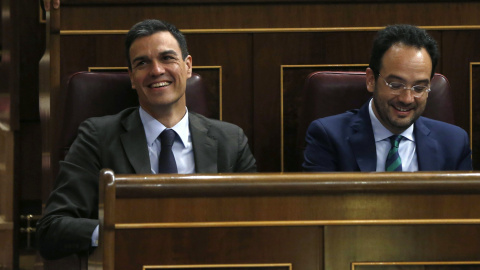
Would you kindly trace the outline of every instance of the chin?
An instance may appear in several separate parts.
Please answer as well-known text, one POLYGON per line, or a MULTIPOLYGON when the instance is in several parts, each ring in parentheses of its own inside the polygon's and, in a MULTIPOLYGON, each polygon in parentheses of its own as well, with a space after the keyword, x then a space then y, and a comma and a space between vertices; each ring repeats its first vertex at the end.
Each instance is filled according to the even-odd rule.
POLYGON ((403 119, 401 120, 403 121, 396 121, 392 122, 394 127, 398 129, 402 129, 404 130, 411 126, 411 125, 415 122, 411 120, 413 119, 407 119, 409 120, 403 119))

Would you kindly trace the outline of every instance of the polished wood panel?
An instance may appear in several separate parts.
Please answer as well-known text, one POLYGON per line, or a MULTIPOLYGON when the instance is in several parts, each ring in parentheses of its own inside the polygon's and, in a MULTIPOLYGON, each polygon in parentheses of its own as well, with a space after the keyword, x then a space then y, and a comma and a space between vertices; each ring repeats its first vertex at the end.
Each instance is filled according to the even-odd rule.
POLYGON ((0 39, 2 54, 0 65, 0 173, 0 240, 0 268, 9 270, 18 268, 18 259, 17 240, 15 234, 15 230, 18 223, 18 210, 17 189, 15 183, 15 159, 18 152, 18 145, 15 134, 19 131, 19 107, 17 106, 19 98, 20 60, 20 51, 18 47, 19 39, 19 3, 14 1, 6 0, 1 0, 1 20, 2 18, 1 30, 2 34, 0 39))
POLYGON ((10 223, 6 224, 1 221, 0 222, 0 237, 2 240, 0 243, 0 247, 2 250, 0 253, 0 269, 5 270, 3 269, 7 270, 14 269, 12 265, 13 265, 13 253, 14 247, 12 246, 13 240, 13 224, 10 223))
POLYGON ((480 269, 477 262, 420 262, 397 262, 389 263, 391 262, 368 263, 370 262, 365 263, 361 262, 352 264, 352 270, 476 270, 480 269))
POLYGON ((0 197, 0 217, 3 222, 13 222, 14 211, 15 211, 13 202, 14 188, 13 180, 14 158, 14 136, 12 132, 6 131, 0 129, 0 197))
POLYGON ((163 269, 192 270, 192 269, 199 270, 292 270, 292 264, 280 264, 226 264, 204 265, 186 265, 164 266, 158 266, 154 265, 150 266, 150 265, 144 267, 144 270, 163 269))
MULTIPOLYGON (((196 265, 213 266, 217 265, 274 264, 292 264, 294 269, 309 269, 311 265, 320 265, 324 262, 319 261, 318 255, 323 252, 321 244, 323 233, 322 229, 318 227, 245 227, 243 228, 204 228, 182 229, 152 229, 120 230, 115 233, 115 249, 116 265, 115 269, 141 269, 145 265, 153 265, 173 267, 179 265, 196 265), (131 244, 131 239, 146 239, 142 243, 142 248, 131 244), (130 258, 123 260, 118 258, 130 258)), ((288 270, 288 268, 282 267, 277 269, 288 270)), ((209 269, 207 266, 201 269, 209 269)))
POLYGON ((116 200, 115 221, 123 223, 163 222, 167 223, 184 222, 214 222, 218 220, 240 222, 255 220, 268 222, 282 220, 326 220, 345 221, 371 219, 389 220, 410 219, 436 219, 474 217, 480 212, 480 206, 475 206, 477 186, 474 180, 480 175, 469 173, 457 174, 415 173, 392 174, 388 173, 365 174, 359 173, 334 173, 312 174, 287 173, 277 174, 228 175, 199 177, 195 176, 130 176, 123 180, 121 175, 115 178, 116 196, 125 200, 116 200), (134 211, 147 201, 151 212, 161 212, 165 215, 153 216, 150 211, 134 211), (446 198, 462 203, 454 204, 445 201, 446 198), (256 204, 254 208, 243 208, 249 204, 256 204), (412 205, 421 205, 423 200, 423 207, 412 208, 412 205), (462 208, 462 204, 471 205, 467 208, 462 208), (322 195, 305 198, 306 195, 322 195), (180 212, 174 209, 185 209, 180 212))
POLYGON ((189 47, 189 51, 193 58, 193 62, 194 66, 222 66, 222 76, 221 80, 222 90, 222 95, 221 99, 222 105, 222 120, 234 123, 243 128, 251 143, 254 136, 253 124, 252 124, 254 116, 253 107, 253 100, 252 79, 254 75, 251 69, 255 61, 251 45, 252 43, 252 36, 248 34, 211 34, 207 35, 193 34, 186 35, 189 47))
MULTIPOLYGON (((257 63, 254 70, 256 75, 254 79, 255 107, 255 133, 254 152, 261 169, 265 171, 291 171, 298 168, 295 153, 295 144, 291 144, 298 136, 303 137, 296 131, 297 119, 293 116, 299 109, 297 100, 303 86, 307 72, 293 72, 303 66, 312 65, 317 67, 305 68, 309 71, 322 70, 336 70, 340 68, 334 65, 350 66, 349 65, 368 63, 370 46, 376 31, 358 32, 337 32, 289 33, 255 34, 254 51, 263 56, 263 61, 257 63), (282 46, 271 47, 271 44, 282 44, 282 46), (353 39, 356 43, 355 47, 350 46, 353 39), (283 161, 281 154, 282 146, 284 151, 283 161), (285 141, 281 141, 282 130, 285 141), (297 66, 299 67, 283 67, 284 65, 297 66), (280 105, 283 99, 283 111, 280 105), (281 90, 281 83, 285 85, 281 90)), ((352 68, 353 71, 361 67, 352 68)))
POLYGON ((61 259, 55 260, 43 260, 41 263, 40 262, 35 270, 41 269, 46 270, 56 270, 60 269, 65 270, 85 270, 89 269, 88 266, 88 254, 74 254, 70 256, 61 259))
POLYGON ((2 239, 0 242, 0 269, 13 270, 15 258, 14 257, 15 246, 14 237, 14 215, 15 211, 14 204, 14 174, 13 170, 14 152, 14 137, 12 132, 0 129, 0 239, 2 239))
POLYGON ((442 263, 465 261, 480 263, 480 244, 477 240, 480 235, 480 207, 476 203, 480 198, 480 174, 476 173, 337 173, 305 174, 295 173, 199 175, 117 175, 107 170, 102 172, 100 182, 100 246, 89 261, 99 266, 103 264, 104 269, 137 268, 147 265, 167 266, 278 263, 292 264, 292 269, 347 269, 353 262, 433 262, 442 263))
POLYGON ((401 263, 394 263, 390 266, 388 263, 375 265, 357 265, 351 270, 476 270, 480 269, 480 267, 474 261, 473 263, 467 262, 460 262, 456 264, 448 262, 443 264, 435 262, 431 264, 427 262, 425 263, 412 263, 414 264, 405 263, 399 262, 401 263))
POLYGON ((304 28, 327 27, 381 27, 393 23, 407 23, 424 26, 446 25, 444 26, 480 25, 480 19, 477 15, 480 11, 480 3, 475 1, 453 1, 435 2, 427 1, 407 2, 385 1, 373 3, 369 1, 346 2, 339 4, 316 2, 293 1, 289 3, 272 2, 268 3, 210 3, 202 1, 188 4, 177 3, 166 5, 151 1, 142 5, 135 1, 130 0, 130 5, 124 1, 113 0, 108 1, 109 5, 102 5, 97 1, 85 1, 76 5, 68 5, 66 0, 62 7, 62 30, 90 30, 107 29, 123 30, 128 29, 135 23, 144 18, 160 18, 164 20, 174 22, 180 29, 231 29, 254 28, 304 28))
MULTIPOLYGON (((408 226, 404 225, 390 226, 333 226, 325 228, 325 248, 326 252, 325 269, 349 269, 351 262, 423 262, 428 261, 442 263, 460 261, 468 261, 480 263, 480 257, 476 251, 480 249, 480 242, 476 240, 480 235, 480 224, 470 225, 459 225, 451 226, 438 224, 440 225, 422 225, 408 226), (356 239, 351 242, 347 239, 356 239), (338 241, 344 239, 347 241, 338 241)), ((373 266, 369 268, 364 267, 359 269, 384 269, 373 266)))
MULTIPOLYGON (((441 39, 441 49, 442 73, 449 79, 453 92, 453 96, 455 112, 455 123, 468 131, 470 130, 470 121, 473 121, 474 125, 479 127, 480 123, 476 117, 471 114, 471 108, 475 111, 478 111, 478 103, 472 103, 473 107, 471 107, 470 87, 470 63, 475 62, 480 62, 480 55, 471 53, 475 50, 480 41, 480 34, 476 31, 443 31, 441 39)), ((473 138, 478 137, 480 133, 470 133, 473 138)), ((474 152, 474 158, 480 154, 477 149, 474 152)), ((478 162, 475 162, 476 169, 480 169, 478 162)), ((476 88, 474 93, 479 93, 480 88, 476 88)))

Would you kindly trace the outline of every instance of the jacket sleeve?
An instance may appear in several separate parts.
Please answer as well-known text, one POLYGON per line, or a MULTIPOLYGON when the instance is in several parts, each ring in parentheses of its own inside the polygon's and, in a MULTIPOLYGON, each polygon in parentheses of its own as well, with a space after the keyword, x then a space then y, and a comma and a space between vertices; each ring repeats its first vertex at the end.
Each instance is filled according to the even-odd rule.
POLYGON ((472 159, 472 153, 471 149, 469 145, 469 139, 467 134, 464 130, 463 135, 463 150, 461 155, 459 159, 459 162, 456 170, 469 171, 473 170, 472 159))
POLYGON ((337 171, 338 165, 337 156, 332 145, 329 135, 324 128, 320 120, 316 120, 310 124, 306 134, 306 147, 304 153, 304 160, 303 167, 304 171, 312 172, 333 171, 337 171))
POLYGON ((257 172, 256 161, 250 150, 248 143, 248 140, 246 136, 241 128, 238 128, 238 156, 234 171, 237 172, 257 172))
POLYGON ((84 122, 79 129, 79 134, 70 149, 64 161, 60 162, 60 168, 55 187, 46 204, 44 215, 37 223, 37 238, 40 254, 46 259, 58 259, 75 253, 88 252, 91 248, 91 239, 93 231, 98 224, 98 189, 99 161, 98 148, 99 144, 94 125, 89 122, 84 122))

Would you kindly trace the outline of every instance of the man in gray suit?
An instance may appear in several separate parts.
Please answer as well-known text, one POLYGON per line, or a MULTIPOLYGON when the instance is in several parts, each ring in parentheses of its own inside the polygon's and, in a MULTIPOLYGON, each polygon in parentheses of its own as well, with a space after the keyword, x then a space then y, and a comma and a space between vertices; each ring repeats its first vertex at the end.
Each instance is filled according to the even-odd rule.
POLYGON ((192 73, 192 58, 188 53, 186 42, 182 33, 172 25, 158 20, 145 20, 133 26, 126 36, 126 52, 132 86, 138 93, 140 107, 127 109, 115 115, 89 119, 80 125, 78 136, 61 165, 55 188, 47 203, 44 216, 37 224, 37 235, 40 252, 45 259, 56 259, 77 253, 89 251, 98 244, 98 181, 99 171, 103 168, 109 168, 119 174, 144 174, 164 172, 196 173, 245 172, 256 172, 255 162, 242 129, 232 124, 210 119, 188 111, 185 98, 186 82, 192 73), (162 133, 171 133, 173 142, 167 148, 160 139, 162 133), (164 154, 170 146, 169 157, 164 163, 164 154), (165 163, 173 162, 173 168, 165 169, 165 163))

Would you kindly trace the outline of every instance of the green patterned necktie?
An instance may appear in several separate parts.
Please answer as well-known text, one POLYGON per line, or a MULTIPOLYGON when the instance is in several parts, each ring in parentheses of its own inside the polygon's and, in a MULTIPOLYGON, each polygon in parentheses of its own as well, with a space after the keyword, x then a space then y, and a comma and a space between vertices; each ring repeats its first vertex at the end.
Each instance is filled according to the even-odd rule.
POLYGON ((398 151, 399 144, 403 137, 404 136, 398 135, 393 135, 389 137, 391 144, 391 148, 388 154, 385 165, 385 171, 402 171, 402 163, 398 151))

